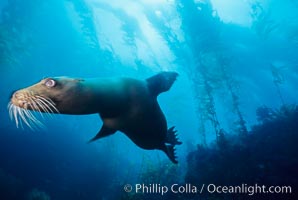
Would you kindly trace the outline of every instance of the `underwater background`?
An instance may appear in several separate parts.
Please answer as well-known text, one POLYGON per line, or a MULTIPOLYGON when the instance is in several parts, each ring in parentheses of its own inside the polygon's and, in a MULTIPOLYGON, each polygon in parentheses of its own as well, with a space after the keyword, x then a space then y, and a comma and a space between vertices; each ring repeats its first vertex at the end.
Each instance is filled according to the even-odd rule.
POLYGON ((83 200, 136 199, 297 199, 298 177, 298 2, 294 0, 111 0, 0 0, 0 196, 0 200, 83 200), (162 151, 149 151, 141 149, 120 132, 90 144, 86 144, 100 129, 102 122, 98 115, 57 115, 41 119, 47 128, 33 131, 26 127, 17 129, 14 122, 10 120, 7 108, 12 92, 33 84, 45 77, 58 76, 83 77, 130 77, 145 79, 161 71, 177 71, 180 76, 169 91, 160 95, 158 101, 167 119, 169 127, 176 126, 182 145, 177 147, 179 165, 172 164, 162 151), (146 184, 158 184, 166 186, 191 184, 199 186, 210 184, 231 186, 242 185, 291 186, 291 194, 237 194, 211 193, 206 191, 201 194, 185 193, 148 194, 126 191, 122 188, 127 185, 146 184))

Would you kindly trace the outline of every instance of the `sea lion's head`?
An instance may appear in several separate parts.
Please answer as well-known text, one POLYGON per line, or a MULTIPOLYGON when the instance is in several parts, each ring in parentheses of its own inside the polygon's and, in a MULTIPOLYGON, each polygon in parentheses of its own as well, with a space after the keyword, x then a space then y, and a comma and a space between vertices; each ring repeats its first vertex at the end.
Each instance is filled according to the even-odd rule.
POLYGON ((23 89, 18 90, 12 94, 11 99, 8 106, 10 116, 15 119, 17 126, 20 121, 17 119, 21 119, 28 125, 30 120, 33 121, 38 121, 35 117, 30 111, 36 111, 40 113, 71 113, 76 105, 76 99, 81 98, 77 92, 80 87, 80 83, 84 80, 79 79, 64 77, 57 77, 53 78, 46 78, 33 85, 23 89))

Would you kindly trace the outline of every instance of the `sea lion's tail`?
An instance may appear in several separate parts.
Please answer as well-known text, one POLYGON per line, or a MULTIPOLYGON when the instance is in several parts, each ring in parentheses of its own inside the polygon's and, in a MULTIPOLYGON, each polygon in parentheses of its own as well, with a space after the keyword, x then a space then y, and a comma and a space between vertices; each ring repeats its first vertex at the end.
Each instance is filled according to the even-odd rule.
POLYGON ((158 74, 147 79, 146 79, 148 86, 149 90, 153 96, 158 96, 160 93, 165 92, 169 90, 176 79, 178 75, 178 73, 174 72, 162 72, 158 74))

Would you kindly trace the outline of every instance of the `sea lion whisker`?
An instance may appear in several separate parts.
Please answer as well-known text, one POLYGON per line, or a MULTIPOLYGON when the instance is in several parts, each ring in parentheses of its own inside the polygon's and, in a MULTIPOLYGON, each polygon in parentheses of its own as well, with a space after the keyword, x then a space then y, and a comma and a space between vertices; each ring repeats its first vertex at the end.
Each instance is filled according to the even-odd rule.
POLYGON ((50 99, 48 98, 43 99, 48 103, 49 106, 53 108, 56 113, 60 113, 58 109, 56 108, 56 104, 50 99))
POLYGON ((9 109, 9 115, 11 120, 14 121, 15 121, 14 114, 14 107, 12 104, 9 109))
POLYGON ((12 108, 13 119, 15 122, 15 115, 16 109, 13 105, 12 108))
POLYGON ((13 106, 12 105, 14 104, 10 103, 8 104, 9 116, 12 121, 13 119, 13 106))
MULTIPOLYGON (((25 130, 24 129, 22 120, 19 113, 19 119, 21 120, 19 120, 20 122, 21 129, 25 130)), ((21 108, 17 107, 18 111, 19 112, 21 112, 21 108)))
POLYGON ((36 97, 44 100, 49 99, 46 101, 52 102, 52 100, 51 99, 40 95, 36 95, 36 97))
POLYGON ((32 126, 33 124, 36 128, 43 127, 43 123, 42 125, 41 121, 38 120, 31 112, 32 111, 27 110, 23 110, 25 114, 28 118, 30 121, 31 123, 32 121, 32 126))
POLYGON ((46 101, 46 99, 40 96, 37 96, 37 101, 38 99, 41 103, 42 102, 43 105, 47 106, 47 108, 49 108, 49 104, 52 104, 48 101, 46 101))
POLYGON ((10 111, 12 115, 13 118, 13 114, 14 106, 11 102, 10 107, 10 111))
POLYGON ((39 107, 33 98, 30 98, 30 102, 33 104, 33 108, 38 111, 38 113, 42 116, 40 117, 44 118, 44 116, 39 107))
POLYGON ((19 112, 18 107, 14 106, 13 107, 13 114, 17 128, 19 128, 18 114, 19 112))
POLYGON ((32 125, 31 127, 30 122, 29 124, 30 121, 29 119, 29 122, 28 122, 26 118, 27 115, 28 117, 27 112, 27 110, 25 110, 19 109, 20 112, 19 113, 22 120, 29 128, 33 130, 32 125), (26 114, 26 117, 25 115, 23 114, 26 114))
POLYGON ((44 110, 46 115, 51 118, 53 118, 54 111, 53 110, 48 104, 41 99, 39 99, 39 98, 35 100, 42 106, 44 110))
POLYGON ((50 106, 41 99, 37 99, 36 101, 38 101, 43 107, 44 111, 46 111, 46 113, 51 114, 53 113, 53 111, 50 106))
POLYGON ((21 116, 22 108, 18 107, 17 108, 18 112, 18 116, 21 129, 24 129, 23 122, 21 116))
POLYGON ((38 111, 39 114, 43 117, 44 117, 42 114, 42 113, 39 107, 38 107, 36 102, 34 101, 32 101, 33 107, 34 109, 38 111))
POLYGON ((35 100, 35 101, 43 112, 47 113, 50 111, 46 109, 44 105, 40 102, 42 100, 36 99, 35 100))
POLYGON ((50 102, 51 104, 56 105, 53 101, 53 100, 48 97, 40 96, 42 98, 50 102))
POLYGON ((23 112, 25 117, 27 117, 29 121, 28 121, 30 125, 29 127, 33 130, 34 130, 38 129, 41 125, 41 122, 32 114, 30 110, 28 110, 22 109, 22 113, 23 112))
POLYGON ((60 113, 58 109, 56 108, 56 104, 49 98, 48 98, 41 96, 38 95, 36 96, 43 100, 47 103, 48 103, 48 105, 52 107, 57 113, 60 113))
POLYGON ((22 118, 26 125, 28 125, 29 128, 33 130, 35 130, 34 127, 35 129, 34 118, 36 117, 32 116, 32 115, 30 110, 23 109, 21 108, 20 110, 22 114, 23 118, 22 118), (26 123, 27 122, 29 123, 26 123))
MULTIPOLYGON (((45 108, 45 106, 49 109, 48 103, 46 102, 45 101, 45 100, 39 97, 38 98, 37 96, 36 101, 39 101, 45 108)), ((47 111, 48 113, 48 110, 47 111)))
POLYGON ((44 117, 43 113, 44 114, 47 116, 51 117, 51 112, 50 114, 51 111, 46 108, 41 102, 41 100, 37 99, 35 99, 36 104, 38 104, 39 110, 41 115, 44 117))
POLYGON ((23 109, 22 110, 23 114, 24 112, 24 116, 26 116, 26 119, 27 117, 30 123, 30 126, 31 124, 32 126, 31 121, 33 124, 34 118, 29 110, 23 109))
MULTIPOLYGON (((24 109, 16 106, 12 104, 11 108, 15 110, 16 110, 14 116, 16 121, 17 127, 19 127, 18 124, 20 124, 23 129, 22 120, 30 129, 34 130, 37 126, 38 127, 42 126, 42 123, 32 114, 30 110, 24 109), (20 120, 18 120, 18 115, 20 118, 20 120)), ((43 117, 42 113, 40 109, 35 102, 32 97, 29 97, 28 101, 30 106, 35 110, 39 111, 40 115, 43 117)))
POLYGON ((43 102, 50 107, 51 109, 52 107, 51 111, 52 109, 55 110, 51 112, 53 113, 57 112, 55 113, 60 113, 58 110, 52 103, 48 102, 43 102), (54 112, 54 111, 55 111, 56 112, 54 112))
POLYGON ((13 104, 10 104, 9 109, 9 115, 11 120, 14 121, 15 121, 14 116, 14 108, 13 104))

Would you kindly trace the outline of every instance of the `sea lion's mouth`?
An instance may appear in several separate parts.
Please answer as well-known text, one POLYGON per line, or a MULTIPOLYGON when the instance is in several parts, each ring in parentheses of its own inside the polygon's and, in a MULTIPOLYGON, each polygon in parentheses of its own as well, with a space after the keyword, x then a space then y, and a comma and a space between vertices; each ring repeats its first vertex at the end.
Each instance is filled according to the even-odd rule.
POLYGON ((11 119, 16 123, 17 128, 22 127, 23 127, 22 121, 23 122, 30 128, 33 129, 40 127, 44 126, 43 125, 40 120, 37 119, 36 114, 31 111, 35 111, 38 113, 43 117, 43 113, 51 114, 54 113, 59 113, 58 108, 57 110, 56 105, 50 98, 40 95, 32 93, 34 92, 24 91, 20 90, 20 91, 15 92, 12 96, 11 100, 8 105, 9 114, 11 119))

